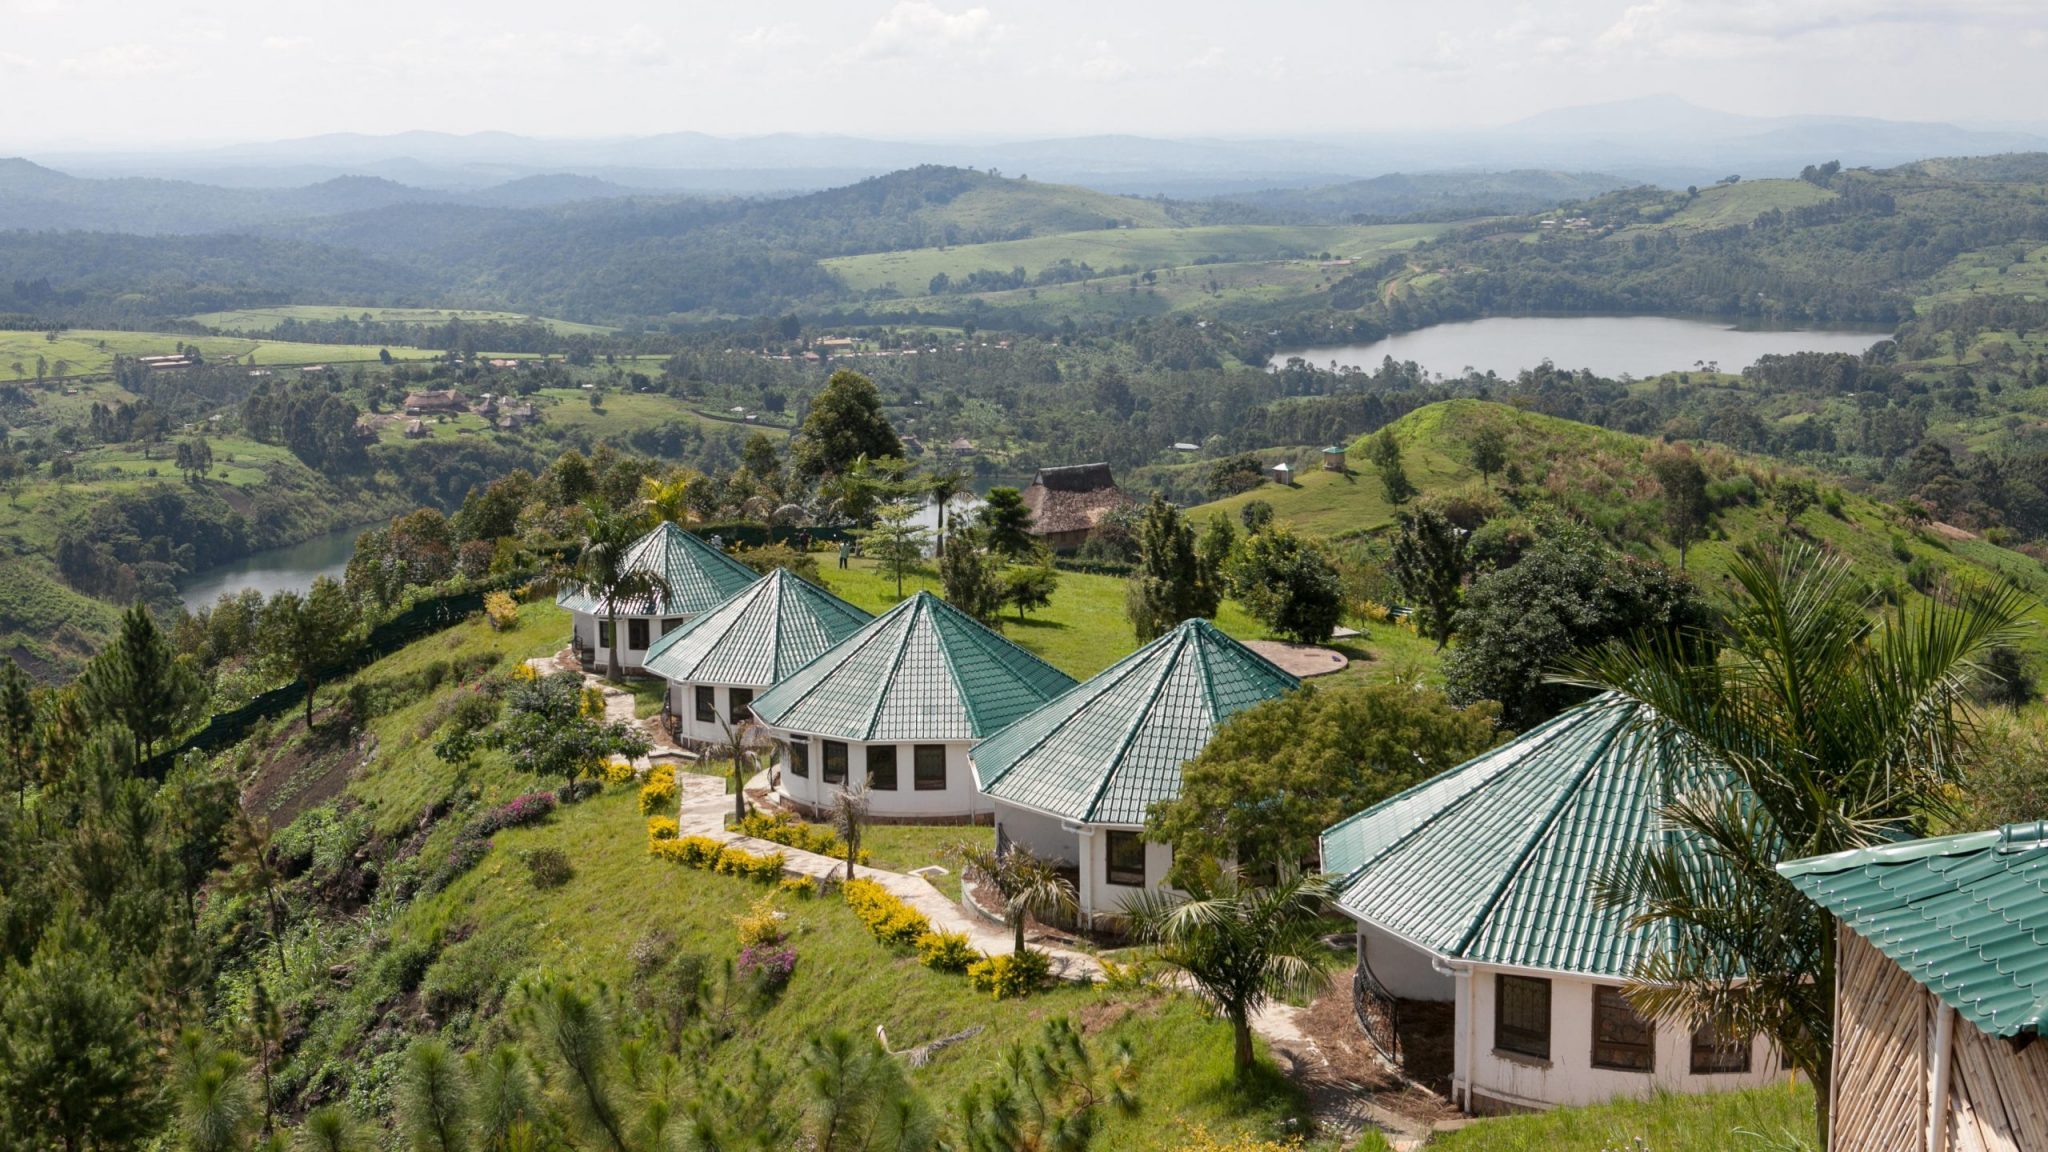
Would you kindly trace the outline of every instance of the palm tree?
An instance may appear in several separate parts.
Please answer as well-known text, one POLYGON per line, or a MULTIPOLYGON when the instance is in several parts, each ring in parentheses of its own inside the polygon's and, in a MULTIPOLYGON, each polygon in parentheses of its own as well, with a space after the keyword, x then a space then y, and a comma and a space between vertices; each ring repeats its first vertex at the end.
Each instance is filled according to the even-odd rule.
POLYGON ((1617 692, 1642 706, 1661 764, 1719 768, 1674 775, 1662 817, 1681 836, 1615 861, 1596 882, 1595 897, 1607 906, 1633 909, 1631 924, 1668 931, 1674 945, 1646 959, 1632 977, 1630 1000, 1654 1018, 1767 1035, 1816 1088, 1817 1124, 1825 1147, 1834 1016, 1835 927, 1775 871, 1780 861, 1862 847, 1920 832, 1931 816, 1942 815, 1974 724, 1968 697, 1985 655, 2020 631, 2027 600, 2009 587, 1965 590, 1872 619, 1878 606, 1862 593, 1846 561, 1801 544, 1774 555, 1746 548, 1730 566, 1739 591, 1720 627, 1710 634, 1649 637, 1614 644, 1577 659, 1563 681, 1617 692))
POLYGON ((1020 953, 1025 950, 1025 931, 1027 920, 1034 915, 1042 919, 1060 915, 1071 915, 1078 908, 1074 885, 1058 872, 1051 862, 1018 845, 1013 844, 1000 854, 992 848, 963 844, 957 850, 966 869, 979 875, 995 888, 1003 900, 1002 919, 1014 931, 1014 950, 1020 953))
POLYGON ((619 601, 647 597, 667 597, 671 591, 664 577, 655 570, 628 567, 625 555, 645 530, 644 516, 636 511, 614 509, 607 500, 595 495, 587 502, 583 544, 572 574, 604 608, 609 633, 607 677, 615 679, 619 676, 617 609, 619 601))
POLYGON ((844 786, 835 798, 831 812, 832 826, 845 845, 846 879, 855 879, 855 868, 861 845, 862 835, 868 819, 871 799, 865 787, 844 786))
POLYGON ((735 799, 734 821, 736 825, 747 817, 745 786, 753 766, 751 753, 762 737, 763 730, 757 721, 749 717, 739 717, 733 722, 720 721, 732 762, 733 791, 735 799))
POLYGON ((1133 936, 1155 945, 1159 959, 1184 973, 1213 1008, 1229 1020, 1235 1037, 1234 1066, 1237 1079, 1243 1083, 1256 1063, 1249 1020, 1272 999, 1303 999, 1326 987, 1332 955, 1316 931, 1323 905, 1334 890, 1330 881, 1319 874, 1295 874, 1269 887, 1253 887, 1233 868, 1226 868, 1212 881, 1196 881, 1187 897, 1164 889, 1146 889, 1127 898, 1124 907, 1133 936))
POLYGON ((936 554, 943 556, 947 539, 947 518, 948 506, 953 499, 967 491, 968 474, 957 470, 948 469, 934 472, 924 478, 923 486, 925 495, 934 501, 937 509, 937 533, 936 554))

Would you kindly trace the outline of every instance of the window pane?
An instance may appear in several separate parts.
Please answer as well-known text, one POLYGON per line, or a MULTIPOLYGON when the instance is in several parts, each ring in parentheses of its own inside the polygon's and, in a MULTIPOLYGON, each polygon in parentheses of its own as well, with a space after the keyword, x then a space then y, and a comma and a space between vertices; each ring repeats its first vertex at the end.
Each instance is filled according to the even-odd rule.
POLYGON ((729 701, 728 713, 730 722, 736 725, 750 717, 750 706, 754 691, 750 688, 735 687, 728 689, 729 701))
POLYGON ((897 748, 893 745, 873 745, 866 750, 869 787, 875 790, 893 791, 898 789, 897 765, 897 748))
POLYGON ((664 618, 661 623, 661 634, 665 635, 676 628, 681 626, 685 622, 683 618, 679 617, 664 618))
POLYGON ((1126 830, 1109 830, 1106 835, 1107 878, 1109 883, 1122 886, 1142 887, 1146 883, 1145 860, 1145 845, 1139 833, 1126 830))
POLYGON ((914 750, 914 789, 919 790, 945 790, 947 781, 946 762, 946 748, 942 745, 915 745, 914 750))
POLYGON ((598 624, 598 646, 608 650, 612 643, 615 628, 610 620, 600 620, 598 624))
POLYGON ((787 745, 790 774, 799 777, 809 777, 808 759, 808 740, 793 740, 787 745))
POLYGON ((718 719, 715 707, 715 691, 713 687, 700 685, 694 688, 695 716, 697 721, 705 723, 715 723, 718 719))
POLYGON ((647 648, 649 644, 649 622, 645 619, 633 619, 628 621, 628 647, 638 650, 647 648))
POLYGON ((1752 1038, 1735 1036, 1710 1022, 1695 1031, 1691 1039, 1691 1072, 1698 1075, 1744 1073, 1751 1071, 1752 1038))
POLYGON ((823 742, 823 766, 822 781, 829 784, 845 784, 848 772, 848 746, 845 742, 828 740, 823 742))
POLYGON ((1551 1026, 1550 999, 1551 986, 1549 980, 1501 974, 1496 977, 1496 1028, 1495 1047, 1501 1050, 1543 1059, 1549 1059, 1551 1026))
POLYGON ((1594 998, 1594 1027, 1592 1063, 1597 1067, 1630 1071, 1650 1072, 1654 1066, 1654 1029, 1650 1023, 1635 1012, 1619 987, 1595 987, 1594 998))

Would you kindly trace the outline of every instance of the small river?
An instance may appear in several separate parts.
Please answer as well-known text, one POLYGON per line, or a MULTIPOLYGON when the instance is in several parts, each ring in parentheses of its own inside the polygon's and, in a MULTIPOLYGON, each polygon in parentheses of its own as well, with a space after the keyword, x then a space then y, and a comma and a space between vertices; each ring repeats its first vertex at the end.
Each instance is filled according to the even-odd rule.
POLYGON ((1589 369, 1603 377, 1642 376, 1695 368, 1700 362, 1716 363, 1723 372, 1738 372, 1764 355, 1809 351, 1860 353, 1890 333, 1883 330, 1738 328, 1718 321, 1644 316, 1612 317, 1501 317, 1437 325, 1364 344, 1318 347, 1274 353, 1270 366, 1276 370, 1295 355, 1320 368, 1332 363, 1372 371, 1389 355, 1397 362, 1412 361, 1433 373, 1456 377, 1471 369, 1508 378, 1547 359, 1563 370, 1589 369))
POLYGON ((190 610, 213 604, 220 595, 254 587, 266 597, 283 590, 306 591, 320 575, 341 579, 351 556, 355 540, 366 526, 355 526, 326 534, 298 544, 254 553, 238 561, 194 574, 190 583, 180 590, 180 597, 190 610))

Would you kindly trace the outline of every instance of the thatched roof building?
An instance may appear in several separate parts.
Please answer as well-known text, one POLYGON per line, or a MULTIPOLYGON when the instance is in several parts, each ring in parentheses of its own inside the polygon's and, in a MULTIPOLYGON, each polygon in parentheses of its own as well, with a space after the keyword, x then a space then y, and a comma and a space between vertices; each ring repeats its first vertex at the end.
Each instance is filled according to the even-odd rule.
POLYGON ((1135 501, 1117 486, 1107 462, 1039 468, 1021 496, 1033 517, 1032 533, 1056 551, 1069 551, 1082 545, 1106 515, 1135 501))

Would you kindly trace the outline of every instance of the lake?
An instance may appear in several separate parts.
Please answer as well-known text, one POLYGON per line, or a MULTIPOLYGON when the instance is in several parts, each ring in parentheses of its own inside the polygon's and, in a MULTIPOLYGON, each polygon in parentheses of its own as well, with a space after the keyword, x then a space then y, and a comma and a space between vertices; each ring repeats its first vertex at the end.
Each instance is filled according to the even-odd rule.
POLYGON ((1890 333, 1882 330, 1736 328, 1718 321, 1642 316, 1614 317, 1500 317, 1438 325, 1364 344, 1319 347, 1274 353, 1270 366, 1277 369, 1295 355, 1320 368, 1332 363, 1372 371, 1389 355, 1397 362, 1413 361, 1431 373, 1460 376, 1468 368, 1509 378, 1548 359, 1561 369, 1589 369, 1605 378, 1628 374, 1638 377, 1694 368, 1701 361, 1717 363, 1722 371, 1737 372, 1764 355, 1809 351, 1860 353, 1890 333))
POLYGON ((355 539, 367 526, 356 526, 325 534, 299 544, 253 553, 240 560, 195 574, 189 584, 180 590, 180 597, 189 609, 212 605, 222 593, 235 593, 245 588, 255 588, 266 597, 283 590, 306 591, 320 575, 341 579, 353 550, 355 539))

